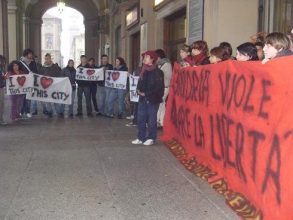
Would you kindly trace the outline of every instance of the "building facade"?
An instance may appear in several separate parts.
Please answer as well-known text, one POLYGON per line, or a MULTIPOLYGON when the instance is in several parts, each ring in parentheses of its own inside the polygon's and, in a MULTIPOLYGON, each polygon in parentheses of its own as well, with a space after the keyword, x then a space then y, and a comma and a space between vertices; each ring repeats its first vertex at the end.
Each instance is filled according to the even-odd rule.
MULTIPOLYGON (((184 0, 130 0, 126 1, 118 0, 101 1, 97 0, 66 0, 67 5, 80 11, 84 15, 85 33, 85 52, 88 56, 98 58, 104 53, 108 54, 113 62, 116 56, 123 56, 131 70, 135 69, 139 62, 141 52, 149 49, 164 48, 172 61, 178 58, 178 49, 184 43, 190 43, 198 39, 203 39, 207 41, 210 48, 216 46, 223 41, 229 41, 234 48, 241 43, 250 40, 250 36, 260 31, 268 32, 277 31, 288 32, 292 28, 293 0, 184 0)), ((36 0, 1 0, 0 9, 2 13, 0 17, 1 30, 0 41, 0 52, 9 56, 9 60, 19 57, 23 48, 30 47, 40 56, 41 46, 41 33, 42 15, 48 9, 56 5, 56 1, 36 0)))

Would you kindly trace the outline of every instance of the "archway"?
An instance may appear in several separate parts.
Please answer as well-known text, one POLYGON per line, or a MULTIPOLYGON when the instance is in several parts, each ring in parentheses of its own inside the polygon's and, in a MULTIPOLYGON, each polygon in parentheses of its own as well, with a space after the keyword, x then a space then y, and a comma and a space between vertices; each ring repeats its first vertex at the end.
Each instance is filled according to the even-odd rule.
POLYGON ((69 59, 73 59, 77 65, 80 55, 85 54, 85 34, 84 19, 82 14, 78 11, 74 9, 69 7, 65 7, 62 13, 59 12, 57 6, 46 11, 42 18, 42 64, 44 61, 44 56, 47 52, 51 54, 54 62, 59 64, 59 66, 64 67, 69 59))
MULTIPOLYGON (((90 0, 82 0, 84 1, 76 0, 66 1, 67 6, 77 10, 82 14, 84 18, 85 34, 85 53, 87 56, 94 57, 98 60, 99 44, 99 35, 98 31, 99 21, 99 11, 96 5, 90 0)), ((25 30, 25 46, 33 49, 38 57, 41 57, 41 34, 42 18, 44 14, 47 10, 56 6, 56 0, 50 0, 42 1, 40 0, 33 4, 28 5, 26 9, 25 30)))

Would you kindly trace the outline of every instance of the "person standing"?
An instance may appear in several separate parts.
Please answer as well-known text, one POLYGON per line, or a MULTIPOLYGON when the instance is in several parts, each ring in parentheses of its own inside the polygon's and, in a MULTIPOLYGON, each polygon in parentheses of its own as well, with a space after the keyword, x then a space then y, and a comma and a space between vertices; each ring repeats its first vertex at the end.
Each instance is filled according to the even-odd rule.
POLYGON ((102 81, 98 81, 98 85, 97 89, 98 93, 98 102, 99 112, 100 114, 105 116, 108 115, 107 110, 107 94, 108 94, 110 89, 106 87, 105 86, 105 81, 106 77, 105 74, 107 70, 113 70, 113 65, 109 64, 109 59, 107 55, 105 54, 101 56, 101 66, 100 64, 99 68, 104 68, 104 80, 102 81))
MULTIPOLYGON (((19 117, 20 112, 24 101, 25 99, 25 95, 23 94, 15 94, 17 95, 12 95, 10 96, 11 100, 11 115, 10 115, 13 122, 17 120, 19 117)), ((22 66, 20 62, 15 60, 10 63, 8 67, 8 72, 6 76, 6 80, 9 76, 19 75, 23 75, 22 66)))
POLYGON ((63 75, 69 78, 72 88, 72 103, 73 104, 69 105, 68 114, 69 117, 73 118, 74 114, 73 110, 74 106, 74 104, 76 93, 76 69, 74 67, 74 62, 71 58, 68 62, 67 66, 62 70, 62 75, 63 75))
POLYGON ((158 126, 159 128, 163 127, 164 119, 166 108, 166 102, 169 92, 169 88, 171 80, 172 74, 172 66, 170 61, 166 56, 165 52, 161 49, 157 49, 156 52, 158 59, 157 64, 159 69, 163 71, 164 75, 164 83, 165 87, 164 91, 163 102, 160 104, 157 117, 158 126))
MULTIPOLYGON (((84 94, 86 102, 87 115, 88 117, 92 117, 94 115, 92 115, 91 96, 90 89, 91 83, 90 81, 78 80, 77 79, 78 88, 77 92, 78 102, 77 115, 75 116, 83 116, 82 104, 83 94, 84 94)), ((80 57, 81 63, 77 68, 90 68, 89 64, 88 63, 87 58, 84 54, 80 57)))
POLYGON ((148 51, 143 54, 143 67, 140 74, 140 77, 137 88, 137 91, 139 95, 138 114, 138 132, 137 139, 131 142, 136 145, 143 144, 149 146, 154 144, 157 137, 157 114, 159 106, 162 101, 162 98, 164 94, 164 75, 162 71, 158 68, 156 64, 158 57, 155 51, 148 51))
POLYGON ((0 125, 4 125, 8 124, 4 121, 4 103, 5 87, 6 85, 5 74, 6 58, 2 55, 0 55, 0 125))
MULTIPOLYGON (((108 110, 107 112, 109 117, 114 117, 114 104, 115 100, 118 100, 118 118, 122 120, 125 109, 125 98, 127 91, 127 90, 122 89, 110 88, 109 90, 108 105, 107 103, 108 110)), ((117 57, 115 62, 116 66, 114 69, 114 70, 121 71, 128 71, 128 67, 126 65, 125 60, 121 57, 117 57)))
MULTIPOLYGON (((91 81, 90 92, 93 106, 95 111, 98 117, 99 113, 100 115, 97 103, 97 97, 96 99, 97 93, 97 81, 91 81)), ((98 68, 95 64, 95 60, 94 58, 90 58, 88 62, 89 66, 93 69, 97 69, 98 68)))
MULTIPOLYGON (((45 60, 44 64, 40 69, 40 75, 42 75, 52 77, 61 77, 63 76, 58 65, 53 63, 51 56, 51 54, 47 53, 45 56, 45 60)), ((55 109, 59 117, 62 118, 64 117, 64 104, 60 104, 54 103, 55 109)), ((48 117, 53 117, 53 110, 52 103, 48 102, 46 104, 45 102, 47 113, 48 111, 48 117)))
MULTIPOLYGON (((30 49, 25 49, 23 52, 23 56, 21 57, 19 61, 21 62, 24 74, 35 73, 37 74, 38 72, 37 65, 33 58, 34 58, 33 51, 30 49)), ((31 108, 30 110, 31 101, 26 99, 24 102, 21 112, 22 116, 26 116, 27 118, 31 118, 32 116, 30 112, 31 108)))

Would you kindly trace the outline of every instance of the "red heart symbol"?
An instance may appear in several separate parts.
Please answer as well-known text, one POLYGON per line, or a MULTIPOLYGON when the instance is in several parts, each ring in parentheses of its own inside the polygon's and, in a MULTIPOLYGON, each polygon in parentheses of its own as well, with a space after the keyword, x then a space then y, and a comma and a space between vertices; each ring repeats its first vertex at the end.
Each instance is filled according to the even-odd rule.
POLYGON ((91 76, 92 75, 95 73, 95 70, 91 69, 89 69, 86 71, 87 75, 91 76))
POLYGON ((52 82, 53 84, 53 79, 52 78, 42 77, 41 77, 40 81, 43 88, 46 89, 51 86, 52 82))
POLYGON ((20 76, 22 77, 17 77, 17 81, 18 83, 21 87, 25 84, 26 80, 26 77, 24 76, 20 76))
POLYGON ((121 72, 112 72, 112 77, 113 81, 115 81, 119 79, 120 73, 121 72))

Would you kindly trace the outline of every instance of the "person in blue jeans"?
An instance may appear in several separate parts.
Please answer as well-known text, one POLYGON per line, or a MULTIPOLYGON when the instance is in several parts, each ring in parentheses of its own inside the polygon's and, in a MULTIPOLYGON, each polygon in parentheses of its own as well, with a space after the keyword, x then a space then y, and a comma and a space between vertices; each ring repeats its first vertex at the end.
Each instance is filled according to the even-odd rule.
POLYGON ((68 116, 71 118, 75 117, 74 116, 74 112, 73 107, 74 109, 74 104, 76 93, 76 69, 74 67, 74 62, 71 58, 68 62, 67 66, 62 70, 62 75, 63 75, 69 78, 72 88, 72 103, 73 104, 69 105, 68 112, 68 116))
MULTIPOLYGON (((113 117, 114 115, 114 103, 117 99, 118 103, 118 118, 122 120, 125 109, 125 98, 127 91, 128 90, 120 89, 116 89, 114 88, 109 90, 108 105, 107 104, 109 117, 113 117)), ((117 57, 115 62, 116 66, 114 69, 114 70, 121 71, 128 71, 128 68, 125 61, 122 57, 117 57)))
POLYGON ((164 94, 164 73, 158 68, 156 64, 158 57, 155 51, 148 51, 143 54, 143 66, 140 74, 140 78, 137 87, 137 91, 139 95, 139 99, 137 116, 138 124, 138 132, 137 139, 131 143, 137 145, 139 144, 143 144, 147 146, 153 145, 157 137, 157 113, 164 94))

